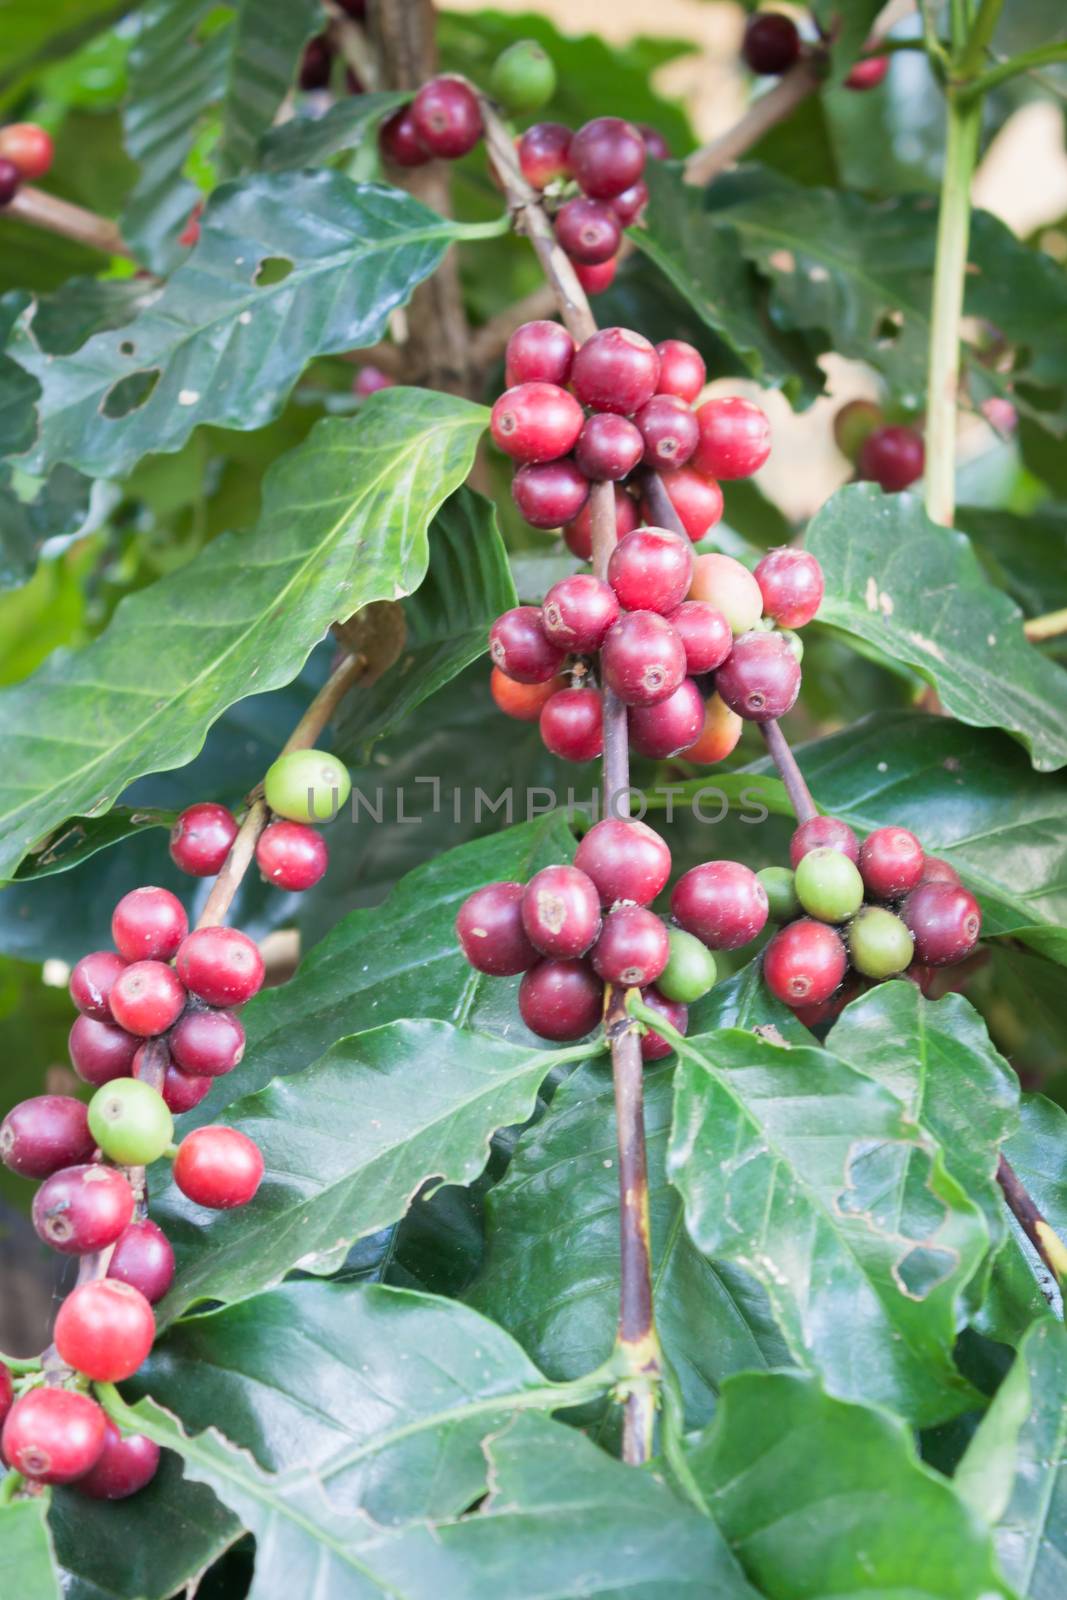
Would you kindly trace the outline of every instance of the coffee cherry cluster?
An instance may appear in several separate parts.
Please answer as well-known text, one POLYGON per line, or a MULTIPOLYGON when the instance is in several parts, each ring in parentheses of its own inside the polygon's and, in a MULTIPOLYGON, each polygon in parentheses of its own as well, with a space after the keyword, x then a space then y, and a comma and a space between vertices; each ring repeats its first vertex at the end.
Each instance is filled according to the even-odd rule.
MULTIPOLYGON (((753 74, 764 76, 779 76, 789 71, 800 58, 802 50, 801 36, 792 18, 782 13, 771 11, 759 11, 751 16, 746 25, 742 46, 742 57, 753 74)), ((863 58, 855 64, 844 79, 844 86, 857 92, 874 88, 884 80, 889 67, 889 56, 872 56, 863 58)))
POLYGON ((797 827, 790 844, 791 869, 769 867, 758 874, 768 895, 773 919, 783 924, 763 953, 763 973, 771 992, 810 1025, 829 1020, 868 983, 906 975, 927 993, 934 969, 959 963, 972 953, 980 936, 982 912, 949 863, 925 854, 919 840, 907 829, 891 826, 874 830, 861 845, 851 828, 839 819, 818 815, 797 827))
POLYGON ((901 492, 922 477, 925 465, 925 452, 922 434, 907 425, 886 423, 882 408, 870 400, 855 400, 844 404, 834 418, 835 441, 842 452, 854 465, 858 479, 877 482, 885 493, 901 492))
POLYGON ((411 101, 383 122, 379 131, 379 147, 384 158, 393 165, 408 168, 421 166, 435 158, 453 160, 465 155, 475 147, 483 134, 483 119, 476 94, 463 78, 441 74, 424 84, 411 101))
POLYGON ((23 181, 34 180, 44 176, 53 164, 54 148, 50 135, 41 127, 32 123, 12 123, 0 128, 0 206, 8 204, 14 197, 23 181))
MULTIPOLYGON (((337 52, 329 33, 324 32, 313 37, 305 47, 298 76, 299 88, 305 91, 321 90, 330 86, 334 62, 337 52)), ((366 0, 337 0, 338 7, 350 20, 363 23, 366 16, 366 0)), ((345 86, 350 93, 358 94, 364 92, 364 85, 351 67, 345 64, 345 86)))

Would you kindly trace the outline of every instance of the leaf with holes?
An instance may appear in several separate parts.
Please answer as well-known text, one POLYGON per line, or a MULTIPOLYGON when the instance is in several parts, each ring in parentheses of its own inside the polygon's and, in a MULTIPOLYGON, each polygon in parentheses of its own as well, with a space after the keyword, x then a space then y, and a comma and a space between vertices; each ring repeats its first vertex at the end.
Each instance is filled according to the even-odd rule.
POLYGON ((26 581, 32 573, 42 546, 49 540, 63 541, 76 537, 84 524, 89 510, 90 482, 82 474, 66 466, 56 466, 30 499, 15 493, 6 468, 0 465, 0 590, 16 586, 26 581))

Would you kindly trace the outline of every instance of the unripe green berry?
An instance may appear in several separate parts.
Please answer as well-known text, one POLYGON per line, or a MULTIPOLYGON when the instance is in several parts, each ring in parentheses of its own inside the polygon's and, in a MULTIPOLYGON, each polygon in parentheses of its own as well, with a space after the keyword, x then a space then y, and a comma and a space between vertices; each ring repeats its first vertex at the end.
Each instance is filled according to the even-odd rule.
POLYGON ((855 463, 866 440, 875 429, 883 425, 885 418, 881 407, 876 402, 866 399, 857 399, 846 403, 837 413, 834 419, 834 435, 838 448, 849 461, 855 463))
POLYGON ((903 972, 911 963, 914 949, 913 935, 900 918, 882 906, 864 906, 849 925, 848 940, 851 965, 867 978, 883 980, 903 972))
POLYGON ((556 72, 552 60, 539 44, 531 40, 520 40, 504 50, 493 65, 490 76, 490 92, 509 110, 515 112, 532 112, 542 107, 552 98, 556 87, 556 72))
POLYGON ((88 1105, 88 1124, 90 1132, 104 1154, 116 1163, 127 1166, 145 1166, 158 1159, 173 1141, 173 1118, 162 1096, 147 1083, 131 1078, 117 1078, 98 1089, 88 1105))
POLYGON ((790 629, 781 629, 781 636, 786 641, 798 664, 803 661, 804 651, 804 642, 798 633, 790 629))
POLYGON ((344 806, 351 792, 351 782, 347 769, 336 756, 321 750, 310 749, 290 752, 278 758, 266 772, 264 791, 267 804, 276 815, 293 821, 322 823, 331 820, 344 806))
POLYGON ((796 893, 801 905, 809 915, 825 922, 836 923, 844 922, 855 914, 863 902, 864 890, 863 880, 856 865, 841 852, 829 847, 818 847, 804 856, 798 864, 794 876, 796 893))
POLYGON ((770 920, 782 923, 787 922, 800 915, 801 906, 796 893, 794 872, 788 868, 773 866, 759 870, 755 875, 763 885, 767 895, 770 920))
POLYGON ((696 937, 680 928, 669 929, 670 952, 667 965, 656 981, 656 987, 667 999, 689 1005, 702 998, 714 984, 717 973, 716 962, 710 950, 696 937))

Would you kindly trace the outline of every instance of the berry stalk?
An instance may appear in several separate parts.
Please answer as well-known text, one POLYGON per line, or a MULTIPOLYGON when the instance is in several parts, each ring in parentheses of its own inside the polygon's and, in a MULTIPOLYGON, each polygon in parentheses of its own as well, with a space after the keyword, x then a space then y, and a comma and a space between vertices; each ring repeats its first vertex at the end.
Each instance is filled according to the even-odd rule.
POLYGON ((111 220, 33 186, 22 185, 4 207, 4 215, 82 244, 108 255, 117 255, 133 261, 133 253, 124 240, 117 225, 111 220))
POLYGON ((1067 1248, 1046 1220, 1007 1159, 1000 1155, 996 1177, 1009 1208, 1022 1230, 1053 1277, 1063 1297, 1064 1312, 1067 1316, 1067 1248))

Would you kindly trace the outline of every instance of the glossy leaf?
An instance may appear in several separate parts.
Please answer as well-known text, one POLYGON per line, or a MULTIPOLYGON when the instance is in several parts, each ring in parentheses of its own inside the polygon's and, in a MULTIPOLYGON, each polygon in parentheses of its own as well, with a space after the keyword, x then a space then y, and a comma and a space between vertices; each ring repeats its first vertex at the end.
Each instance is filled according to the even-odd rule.
POLYGON ((410 99, 410 95, 400 90, 348 96, 335 102, 322 115, 298 115, 266 132, 261 139, 259 165, 266 171, 277 171, 317 165, 344 151, 360 145, 375 133, 380 122, 396 108, 410 99))
POLYGON ((1067 508, 1058 505, 1033 508, 1024 515, 1000 509, 966 506, 958 508, 956 522, 970 536, 976 552, 993 581, 1008 591, 1028 615, 1037 615, 1067 606, 1067 508))
POLYGON ((31 0, 9 0, 5 6, 2 45, 0 49, 0 88, 6 88, 34 65, 72 48, 95 29, 99 28, 115 10, 115 0, 64 0, 61 16, 31 0))
POLYGON ((42 351, 50 355, 70 355, 95 333, 124 326, 159 296, 161 286, 152 279, 137 276, 124 279, 73 277, 53 294, 39 298, 32 319, 33 336, 42 351))
POLYGON ((40 394, 39 383, 3 350, 11 338, 16 321, 29 303, 29 296, 16 290, 0 299, 0 455, 22 453, 32 445, 36 432, 36 402, 40 394))
POLYGON ((47 1499, 19 1500, 0 1507, 0 1580, 4 1593, 17 1594, 20 1600, 59 1600, 62 1593, 47 1524, 47 1499))
POLYGON ((90 483, 82 474, 68 467, 58 466, 32 497, 27 499, 15 493, 4 470, 0 467, 0 589, 13 587, 26 581, 32 574, 41 546, 49 540, 75 537, 85 522, 89 508, 90 483))

